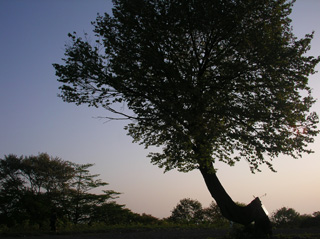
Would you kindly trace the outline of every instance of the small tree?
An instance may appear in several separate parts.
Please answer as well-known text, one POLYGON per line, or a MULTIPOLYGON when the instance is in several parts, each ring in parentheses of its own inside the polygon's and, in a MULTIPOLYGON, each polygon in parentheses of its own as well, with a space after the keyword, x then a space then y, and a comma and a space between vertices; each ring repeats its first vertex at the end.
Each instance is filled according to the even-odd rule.
POLYGON ((203 219, 202 214, 202 206, 200 202, 196 200, 185 198, 186 199, 182 199, 172 211, 172 213, 169 219, 175 222, 182 223, 197 223, 202 222, 203 219))
POLYGON ((75 173, 72 180, 71 187, 69 192, 70 202, 69 209, 72 220, 75 224, 82 222, 87 222, 95 220, 90 217, 96 213, 94 213, 99 207, 103 206, 104 209, 106 206, 105 204, 111 199, 115 199, 121 193, 110 190, 103 190, 103 194, 90 193, 90 191, 95 189, 99 187, 108 185, 108 183, 104 182, 100 179, 95 179, 101 175, 97 174, 92 175, 88 169, 94 165, 92 164, 73 164, 74 169, 75 173))
POLYGON ((272 220, 278 228, 279 227, 291 227, 296 226, 299 224, 299 220, 300 214, 293 209, 292 208, 282 207, 274 212, 272 216, 272 220))

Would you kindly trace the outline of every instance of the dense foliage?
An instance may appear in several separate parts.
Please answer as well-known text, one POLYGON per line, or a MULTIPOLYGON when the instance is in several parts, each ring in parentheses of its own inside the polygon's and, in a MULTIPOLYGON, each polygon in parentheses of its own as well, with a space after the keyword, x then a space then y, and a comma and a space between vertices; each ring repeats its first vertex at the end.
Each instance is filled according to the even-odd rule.
POLYGON ((69 102, 103 108, 118 115, 110 115, 110 119, 116 118, 133 120, 126 128, 135 141, 147 146, 161 146, 163 151, 149 154, 153 163, 168 170, 175 168, 181 171, 187 171, 201 167, 212 169, 212 165, 217 159, 233 166, 239 159, 246 159, 253 171, 259 170, 259 164, 266 164, 272 169, 271 160, 282 153, 295 157, 299 156, 304 152, 311 152, 307 147, 317 133, 316 124, 318 120, 317 114, 309 112, 314 102, 308 83, 308 76, 314 73, 314 69, 320 58, 305 55, 309 50, 313 34, 308 34, 300 40, 295 37, 290 26, 291 1, 281 0, 243 0, 235 1, 189 0, 181 1, 159 0, 114 0, 113 15, 99 15, 94 23, 97 41, 93 43, 74 34, 70 34, 71 44, 66 47, 64 64, 54 64, 59 79, 62 99, 69 102), (129 110, 123 110, 123 105, 127 106, 129 110))
POLYGON ((5 156, 4 159, 0 159, 0 225, 8 227, 18 227, 27 224, 36 228, 56 230, 57 223, 61 228, 69 224, 89 224, 100 223, 111 224, 126 223, 136 216, 129 210, 118 204, 113 201, 119 193, 112 190, 103 190, 101 194, 90 193, 92 190, 108 184, 96 178, 100 175, 92 175, 88 170, 93 164, 86 164, 82 165, 73 163, 57 158, 50 157, 48 154, 42 153, 37 156, 19 157, 12 155, 5 156))

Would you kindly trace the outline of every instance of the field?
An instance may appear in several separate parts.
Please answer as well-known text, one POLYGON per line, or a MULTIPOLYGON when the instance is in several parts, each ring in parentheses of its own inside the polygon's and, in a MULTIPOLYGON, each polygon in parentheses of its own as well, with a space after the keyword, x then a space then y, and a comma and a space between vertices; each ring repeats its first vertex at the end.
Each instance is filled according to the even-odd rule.
MULTIPOLYGON (((188 229, 180 229, 168 228, 166 229, 141 229, 133 230, 135 229, 104 232, 86 233, 58 234, 32 234, 26 235, 18 234, 6 236, 2 235, 1 238, 15 238, 22 237, 25 239, 219 239, 233 239, 247 238, 244 236, 234 235, 230 230, 226 229, 212 229, 208 228, 194 229, 196 228, 188 229)), ((279 239, 320 239, 320 228, 315 228, 311 229, 280 229, 274 230, 274 235, 270 238, 279 239)))

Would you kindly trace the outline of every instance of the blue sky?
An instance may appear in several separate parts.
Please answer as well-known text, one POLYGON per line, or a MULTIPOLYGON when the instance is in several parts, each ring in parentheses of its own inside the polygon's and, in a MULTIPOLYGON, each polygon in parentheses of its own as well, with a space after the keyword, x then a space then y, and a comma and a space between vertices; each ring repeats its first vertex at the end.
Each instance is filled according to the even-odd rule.
MULTIPOLYGON (((97 12, 110 12, 113 3, 109 0, 0 0, 0 158, 7 154, 26 155, 37 155, 40 151, 77 163, 95 163, 92 172, 101 174, 101 178, 110 184, 109 188, 123 193, 118 201, 135 212, 152 214, 157 217, 167 217, 180 199, 188 197, 199 200, 206 208, 212 200, 199 172, 181 173, 174 171, 163 174, 163 170, 152 165, 146 157, 147 153, 141 145, 131 143, 132 140, 123 129, 125 122, 106 122, 95 117, 107 115, 104 110, 64 103, 57 95, 59 86, 52 63, 60 63, 64 53, 64 44, 68 43, 67 33, 75 31, 91 33, 92 27, 90 22, 95 20, 97 12)), ((283 206, 291 207, 302 213, 310 213, 320 210, 320 172, 320 138, 318 137, 312 147, 316 154, 304 155, 302 159, 295 160, 288 157, 281 156, 273 163, 278 173, 272 173, 265 166, 262 173, 252 175, 246 162, 242 162, 231 168, 220 163, 218 174, 224 186, 234 200, 249 203, 254 196, 268 195, 261 199, 270 213, 283 206)), ((320 0, 297 0, 292 15, 294 32, 299 38, 314 30, 316 31, 310 54, 320 56, 320 0)), ((309 77, 314 97, 320 98, 320 73, 309 77)), ((320 101, 312 109, 320 114, 320 101)))

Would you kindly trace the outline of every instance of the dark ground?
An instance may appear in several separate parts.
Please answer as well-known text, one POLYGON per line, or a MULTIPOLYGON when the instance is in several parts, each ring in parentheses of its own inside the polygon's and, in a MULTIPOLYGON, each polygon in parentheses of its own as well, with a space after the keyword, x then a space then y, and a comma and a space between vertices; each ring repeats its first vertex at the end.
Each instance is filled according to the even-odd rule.
MULTIPOLYGON (((74 234, 52 235, 48 234, 30 235, 1 236, 0 238, 10 238, 39 239, 105 239, 210 239, 218 238, 223 239, 227 239, 230 231, 229 230, 213 229, 160 229, 156 230, 127 231, 115 232, 88 233, 74 234)), ((320 228, 316 228, 312 229, 280 229, 274 230, 274 236, 271 238, 282 239, 320 239, 320 228)))

